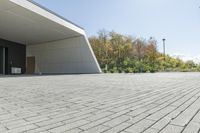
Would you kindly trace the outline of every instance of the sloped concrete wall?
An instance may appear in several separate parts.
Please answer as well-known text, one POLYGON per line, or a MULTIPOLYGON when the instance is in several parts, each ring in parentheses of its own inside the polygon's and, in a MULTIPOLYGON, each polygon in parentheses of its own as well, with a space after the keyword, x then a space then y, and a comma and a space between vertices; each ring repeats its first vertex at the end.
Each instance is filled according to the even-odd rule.
POLYGON ((84 36, 78 36, 80 37, 75 37, 63 40, 55 41, 42 44, 27 45, 26 52, 27 50, 26 55, 27 57, 31 56, 35 56, 36 60, 36 66, 35 73, 46 73, 50 74, 75 73, 100 73, 101 71, 99 65, 88 41, 86 37, 84 36))

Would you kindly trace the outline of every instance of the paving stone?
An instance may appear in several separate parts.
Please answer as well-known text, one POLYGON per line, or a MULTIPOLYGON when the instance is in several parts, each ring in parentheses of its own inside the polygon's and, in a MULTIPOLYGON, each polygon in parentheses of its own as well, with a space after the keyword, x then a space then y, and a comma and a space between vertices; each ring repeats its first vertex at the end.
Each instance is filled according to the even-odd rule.
POLYGON ((7 131, 8 129, 0 124, 0 133, 3 132, 7 131))
POLYGON ((82 132, 80 133, 100 133, 105 131, 109 129, 110 128, 102 125, 98 125, 98 126, 93 127, 89 129, 82 132))
POLYGON ((81 127, 81 126, 86 124, 90 122, 85 120, 81 120, 73 123, 72 123, 57 127, 50 130, 49 131, 53 133, 59 133, 67 131, 72 129, 75 128, 81 127))
POLYGON ((149 128, 142 133, 158 133, 159 131, 159 130, 151 128, 149 128))
POLYGON ((131 120, 127 121, 129 123, 134 124, 143 120, 149 116, 149 114, 146 114, 144 113, 135 117, 129 119, 131 120))
POLYGON ((141 132, 148 133, 160 131, 170 133, 177 132, 194 133, 199 130, 200 116, 200 89, 200 83, 199 81, 200 73, 157 73, 153 74, 110 74, 78 75, 30 76, 0 77, 0 133, 19 133, 23 132, 32 133, 46 133, 63 132, 70 133, 89 132, 93 133, 104 132, 109 132, 134 133, 141 132))
POLYGON ((187 123, 188 125, 188 123, 196 114, 199 110, 200 108, 200 99, 196 99, 198 100, 196 101, 192 104, 191 105, 191 106, 178 116, 176 119, 172 120, 171 124, 182 126, 185 126, 187 123))
POLYGON ((165 127, 160 133, 181 133, 181 132, 183 129, 183 127, 173 125, 169 125, 165 127))
POLYGON ((64 133, 82 133, 82 130, 81 130, 77 128, 67 131, 61 132, 64 133))
POLYGON ((149 119, 154 120, 158 120, 165 116, 167 114, 175 109, 175 107, 174 107, 169 106, 161 110, 156 112, 156 113, 153 114, 146 118, 149 119))
POLYGON ((110 129, 105 132, 106 133, 116 133, 120 132, 124 130, 132 124, 128 123, 121 123, 121 124, 110 129))
POLYGON ((102 118, 104 119, 100 119, 96 121, 88 123, 90 122, 87 123, 89 124, 85 124, 85 125, 80 127, 80 129, 85 130, 86 130, 99 125, 105 123, 111 119, 108 118, 102 118))
POLYGON ((182 133, 198 133, 200 129, 200 123, 190 122, 183 131, 182 133))
POLYGON ((47 131, 41 131, 43 132, 39 132, 42 133, 51 133, 47 131))
POLYGON ((91 121, 95 121, 102 118, 107 117, 111 118, 108 116, 111 116, 113 113, 106 111, 108 112, 104 112, 97 114, 93 115, 87 118, 87 120, 91 121))
POLYGON ((116 113, 112 113, 112 115, 109 115, 108 118, 112 119, 120 116, 125 115, 127 114, 127 116, 130 111, 131 110, 123 110, 125 111, 121 111, 116 113))
POLYGON ((103 125, 110 127, 114 127, 129 120, 130 120, 130 116, 123 115, 119 117, 118 117, 107 122, 103 123, 103 125))
POLYGON ((200 112, 198 112, 194 117, 192 120, 192 122, 199 123, 200 123, 200 112))
POLYGON ((166 117, 162 118, 162 119, 158 121, 152 126, 150 127, 158 130, 164 129, 163 128, 171 122, 171 119, 167 117, 166 117))
POLYGON ((43 116, 37 116, 33 117, 25 118, 25 120, 31 123, 36 123, 44 121, 50 120, 50 118, 43 116))
POLYGON ((141 121, 138 123, 134 125, 133 125, 124 131, 130 132, 139 133, 149 128, 153 123, 152 121, 148 120, 144 120, 142 121, 141 121))
POLYGON ((92 114, 85 114, 87 115, 83 115, 78 117, 73 117, 70 119, 63 121, 63 123, 68 124, 81 120, 84 120, 82 119, 89 121, 88 118, 94 115, 92 114))
POLYGON ((57 123, 49 125, 36 128, 29 130, 28 133, 35 133, 42 132, 56 128, 61 126, 66 125, 64 123, 60 122, 58 123, 57 123))
POLYGON ((27 125, 13 129, 5 131, 3 132, 6 133, 17 133, 26 132, 32 129, 38 128, 38 127, 32 124, 31 125, 27 125))

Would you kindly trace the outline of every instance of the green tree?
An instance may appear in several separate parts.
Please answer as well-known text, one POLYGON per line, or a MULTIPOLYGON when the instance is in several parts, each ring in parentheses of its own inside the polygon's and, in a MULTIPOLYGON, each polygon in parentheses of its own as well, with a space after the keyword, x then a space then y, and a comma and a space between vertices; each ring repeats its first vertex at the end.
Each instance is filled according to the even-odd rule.
POLYGON ((146 41, 145 39, 139 38, 134 38, 130 36, 117 33, 113 31, 109 32, 105 30, 102 30, 98 32, 98 36, 93 36, 89 38, 89 40, 96 56, 99 63, 101 67, 104 72, 124 72, 128 73, 139 72, 145 72, 168 71, 200 71, 200 65, 196 64, 192 61, 189 61, 185 62, 180 59, 176 58, 173 58, 168 55, 165 56, 157 50, 157 43, 156 39, 152 38, 146 41))

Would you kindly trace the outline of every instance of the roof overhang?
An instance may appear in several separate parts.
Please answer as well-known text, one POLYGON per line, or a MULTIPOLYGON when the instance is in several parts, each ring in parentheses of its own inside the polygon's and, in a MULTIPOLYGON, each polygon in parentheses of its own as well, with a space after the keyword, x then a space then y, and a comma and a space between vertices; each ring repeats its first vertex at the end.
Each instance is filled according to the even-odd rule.
POLYGON ((85 35, 85 34, 84 30, 80 27, 63 18, 48 10, 33 2, 29 0, 0 0, 0 38, 20 43, 28 45, 41 43, 65 39, 78 36, 85 35))

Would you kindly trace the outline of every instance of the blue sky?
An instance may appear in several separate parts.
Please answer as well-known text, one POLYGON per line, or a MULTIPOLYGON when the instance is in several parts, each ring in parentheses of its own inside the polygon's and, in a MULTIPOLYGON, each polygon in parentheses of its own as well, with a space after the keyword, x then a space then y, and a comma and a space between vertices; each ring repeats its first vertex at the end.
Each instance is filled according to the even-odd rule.
POLYGON ((153 36, 158 40, 158 47, 161 52, 162 50, 162 38, 166 38, 166 52, 171 55, 178 55, 185 59, 190 59, 199 58, 194 60, 200 60, 200 0, 35 0, 35 1, 61 15, 75 23, 81 26, 85 29, 88 36, 96 35, 99 30, 104 29, 109 31, 113 30, 120 33, 134 36, 135 37, 142 37, 147 39, 153 36))

